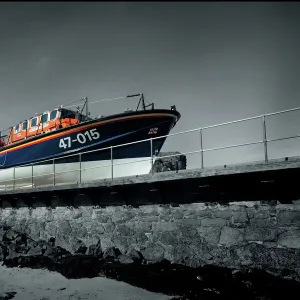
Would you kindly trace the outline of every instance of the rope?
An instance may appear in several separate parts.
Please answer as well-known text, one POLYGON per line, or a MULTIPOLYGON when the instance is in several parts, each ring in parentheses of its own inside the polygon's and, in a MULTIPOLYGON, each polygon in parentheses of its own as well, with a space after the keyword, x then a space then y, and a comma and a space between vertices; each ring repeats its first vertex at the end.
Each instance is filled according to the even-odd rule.
MULTIPOLYGON (((99 100, 88 102, 88 104, 92 104, 101 102, 105 102, 117 100, 128 98, 130 97, 126 96, 120 96, 122 97, 118 97, 106 99, 99 100)), ((71 106, 62 106, 65 107, 74 107, 78 105, 73 105, 71 106)))

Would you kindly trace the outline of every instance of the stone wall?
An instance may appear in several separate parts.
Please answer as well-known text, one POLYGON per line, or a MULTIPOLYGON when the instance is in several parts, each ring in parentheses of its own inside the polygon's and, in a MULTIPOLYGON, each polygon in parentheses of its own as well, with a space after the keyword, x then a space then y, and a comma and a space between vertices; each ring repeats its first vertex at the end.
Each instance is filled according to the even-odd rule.
POLYGON ((103 251, 111 246, 118 247, 124 254, 132 248, 140 251, 149 262, 159 261, 164 258, 173 262, 195 267, 210 264, 232 268, 249 267, 260 267, 274 271, 286 269, 294 271, 296 275, 300 275, 300 205, 293 204, 287 205, 264 205, 252 202, 230 204, 225 206, 209 204, 187 204, 176 207, 154 205, 136 208, 126 207, 111 207, 103 208, 83 207, 75 208, 58 207, 54 209, 44 207, 38 208, 10 208, 0 209, 0 225, 7 225, 18 231, 29 234, 31 238, 48 240, 52 237, 56 237, 56 244, 72 252, 81 241, 87 246, 95 244, 100 240, 103 251))

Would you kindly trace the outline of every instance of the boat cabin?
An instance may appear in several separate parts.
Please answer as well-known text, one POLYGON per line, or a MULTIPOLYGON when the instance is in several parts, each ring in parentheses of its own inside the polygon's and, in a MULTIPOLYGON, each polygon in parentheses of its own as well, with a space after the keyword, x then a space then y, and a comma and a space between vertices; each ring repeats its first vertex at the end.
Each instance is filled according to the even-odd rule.
POLYGON ((6 146, 22 140, 34 137, 41 134, 46 134, 52 131, 78 124, 85 121, 90 120, 90 118, 84 115, 79 112, 77 112, 63 108, 59 108, 54 110, 45 112, 41 114, 37 114, 33 117, 29 119, 19 123, 15 126, 11 128, 6 143, 4 140, 4 136, 0 136, 0 147, 6 146))

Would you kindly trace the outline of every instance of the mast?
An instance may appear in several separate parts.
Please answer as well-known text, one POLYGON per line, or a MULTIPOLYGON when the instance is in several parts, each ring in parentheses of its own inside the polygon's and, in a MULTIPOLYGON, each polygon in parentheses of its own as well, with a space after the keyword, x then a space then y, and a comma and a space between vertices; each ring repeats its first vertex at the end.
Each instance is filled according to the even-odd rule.
POLYGON ((89 111, 88 110, 88 97, 85 97, 84 100, 85 100, 86 110, 86 117, 88 118, 89 111))

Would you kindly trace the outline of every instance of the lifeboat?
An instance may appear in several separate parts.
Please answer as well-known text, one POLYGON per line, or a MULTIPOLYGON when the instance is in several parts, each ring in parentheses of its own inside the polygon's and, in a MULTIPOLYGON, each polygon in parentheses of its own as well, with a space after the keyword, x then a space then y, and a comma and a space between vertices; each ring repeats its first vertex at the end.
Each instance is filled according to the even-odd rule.
POLYGON ((127 97, 140 97, 136 111, 128 110, 124 112, 107 116, 90 117, 88 110, 89 99, 85 98, 82 109, 73 110, 63 106, 36 115, 17 124, 9 129, 6 135, 0 134, 0 188, 53 185, 95 180, 116 177, 146 174, 150 172, 155 158, 160 151, 170 131, 180 118, 180 114, 173 105, 170 109, 155 109, 153 103, 146 105, 143 94, 125 96, 127 97))

